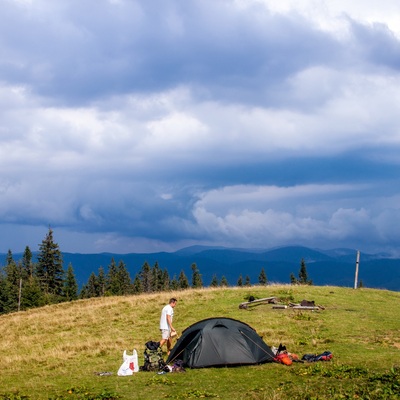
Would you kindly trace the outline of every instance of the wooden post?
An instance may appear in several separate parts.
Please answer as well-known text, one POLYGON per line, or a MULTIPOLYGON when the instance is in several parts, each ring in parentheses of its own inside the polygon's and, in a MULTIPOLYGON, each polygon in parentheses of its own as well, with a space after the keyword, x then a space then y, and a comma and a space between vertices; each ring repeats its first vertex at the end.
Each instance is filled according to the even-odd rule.
POLYGON ((355 277, 354 285, 354 289, 357 289, 358 285, 358 280, 359 264, 360 256, 360 252, 361 251, 357 250, 356 262, 355 277))

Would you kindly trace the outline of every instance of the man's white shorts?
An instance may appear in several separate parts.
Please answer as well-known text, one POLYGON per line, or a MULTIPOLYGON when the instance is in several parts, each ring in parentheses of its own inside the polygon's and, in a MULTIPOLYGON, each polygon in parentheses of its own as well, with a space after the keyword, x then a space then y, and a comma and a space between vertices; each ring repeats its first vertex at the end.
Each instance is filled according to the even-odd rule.
POLYGON ((168 340, 170 337, 170 330, 166 329, 161 329, 162 340, 163 339, 168 340))

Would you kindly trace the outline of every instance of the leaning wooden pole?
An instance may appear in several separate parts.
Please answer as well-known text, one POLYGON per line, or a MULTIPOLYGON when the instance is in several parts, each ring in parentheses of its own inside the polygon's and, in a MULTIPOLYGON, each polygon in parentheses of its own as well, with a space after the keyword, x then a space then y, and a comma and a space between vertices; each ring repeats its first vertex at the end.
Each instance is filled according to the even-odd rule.
POLYGON ((357 289, 358 285, 358 278, 359 268, 360 252, 361 251, 357 250, 356 263, 355 274, 354 289, 357 289))

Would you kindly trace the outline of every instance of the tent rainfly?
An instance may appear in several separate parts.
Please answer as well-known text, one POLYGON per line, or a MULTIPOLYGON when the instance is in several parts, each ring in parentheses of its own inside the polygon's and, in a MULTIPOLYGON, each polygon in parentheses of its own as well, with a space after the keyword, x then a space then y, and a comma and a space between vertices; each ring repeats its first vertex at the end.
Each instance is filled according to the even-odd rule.
POLYGON ((219 317, 221 318, 211 318, 200 321, 190 326, 183 331, 181 336, 173 348, 167 360, 167 364, 173 364, 175 360, 182 360, 186 367, 195 368, 249 365, 265 363, 273 361, 274 355, 270 348, 262 339, 252 327, 240 321, 229 318, 219 317))

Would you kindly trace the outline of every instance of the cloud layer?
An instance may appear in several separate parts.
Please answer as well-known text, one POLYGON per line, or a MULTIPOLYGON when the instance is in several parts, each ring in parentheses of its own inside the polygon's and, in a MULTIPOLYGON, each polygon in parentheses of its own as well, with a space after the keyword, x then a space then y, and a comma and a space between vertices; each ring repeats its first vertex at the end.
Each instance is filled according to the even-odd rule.
POLYGON ((342 246, 396 253, 400 240, 399 171, 400 123, 400 30, 400 5, 393 0, 376 7, 374 2, 315 1, 293 2, 223 0, 182 2, 166 1, 102 0, 45 2, 41 0, 5 0, 0 5, 0 215, 1 251, 22 251, 26 244, 35 249, 51 225, 62 250, 73 252, 120 252, 173 250, 193 243, 246 247, 268 247, 292 244, 329 248, 342 246))

